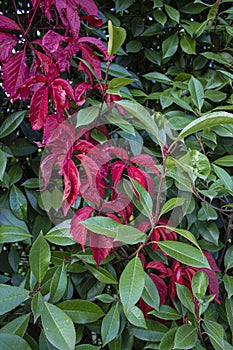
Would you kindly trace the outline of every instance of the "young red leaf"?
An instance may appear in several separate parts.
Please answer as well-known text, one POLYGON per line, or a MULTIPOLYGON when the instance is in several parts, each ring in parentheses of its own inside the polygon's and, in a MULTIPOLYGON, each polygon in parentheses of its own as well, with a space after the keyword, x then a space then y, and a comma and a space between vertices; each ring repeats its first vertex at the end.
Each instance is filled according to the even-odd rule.
POLYGON ((72 0, 66 1, 68 0, 55 0, 55 4, 63 24, 65 25, 67 29, 70 29, 74 38, 78 38, 80 29, 80 18, 78 14, 78 4, 77 4, 72 0))
POLYGON ((103 54, 104 58, 104 59, 108 59, 108 55, 107 48, 99 39, 93 37, 89 37, 89 36, 87 37, 83 37, 79 38, 78 43, 87 43, 92 44, 97 47, 102 54, 103 54))
POLYGON ((17 44, 18 40, 18 38, 17 37, 13 35, 8 33, 0 32, 0 61, 2 62, 6 62, 10 57, 11 56, 13 47, 17 44))
POLYGON ((83 95, 85 92, 91 89, 92 89, 92 84, 87 82, 84 82, 77 84, 74 89, 74 99, 77 105, 80 106, 84 104, 86 100, 83 95))
POLYGON ((52 53, 56 52, 61 44, 66 41, 67 41, 67 38, 60 34, 52 30, 49 30, 43 37, 42 42, 42 46, 47 50, 52 53))
POLYGON ((2 67, 4 86, 5 91, 13 98, 16 99, 20 97, 19 91, 23 84, 24 84, 28 77, 28 68, 26 64, 26 57, 25 50, 22 50, 9 59, 9 61, 3 64, 2 67))
POLYGON ((64 112, 64 108, 65 108, 69 107, 67 105, 68 101, 67 96, 68 96, 73 99, 74 98, 74 94, 73 89, 70 84, 69 82, 64 79, 60 78, 56 78, 51 84, 52 92, 52 98, 55 105, 56 109, 59 114, 61 114, 64 112))
POLYGON ((39 60, 41 65, 43 66, 44 72, 46 76, 48 83, 50 83, 56 78, 59 76, 59 71, 51 58, 44 54, 34 49, 34 51, 36 54, 39 60))
POLYGON ((126 164, 120 160, 115 162, 111 165, 111 172, 114 188, 117 185, 121 178, 124 170, 126 168, 126 164))
POLYGON ((152 156, 145 154, 142 154, 134 156, 130 159, 131 162, 144 167, 152 171, 158 176, 160 176, 160 174, 155 162, 152 156))
POLYGON ((46 86, 42 86, 35 92, 31 100, 29 118, 30 122, 34 131, 35 130, 42 128, 44 124, 48 111, 48 87, 46 86))
POLYGON ((79 43, 78 45, 78 49, 80 50, 82 54, 82 58, 89 63, 95 72, 98 79, 101 80, 102 80, 102 76, 101 63, 100 59, 96 56, 95 56, 93 51, 91 47, 88 44, 84 43, 79 43))
POLYGON ((62 206, 63 211, 65 216, 66 216, 70 207, 74 202, 76 200, 79 193, 80 185, 79 173, 73 161, 74 160, 68 159, 63 166, 62 175, 63 173, 64 179, 64 186, 65 186, 63 195, 62 206))
POLYGON ((149 275, 153 281, 157 288, 159 293, 161 306, 163 304, 165 304, 168 292, 166 283, 163 280, 163 279, 156 275, 152 273, 149 273, 149 275))
POLYGON ((213 271, 218 272, 220 272, 220 270, 217 265, 212 255, 207 251, 203 250, 203 253, 206 257, 209 263, 209 264, 213 271))
POLYGON ((78 210, 71 220, 71 233, 75 241, 80 244, 83 250, 84 250, 87 237, 87 230, 80 222, 85 220, 91 217, 92 214, 95 209, 89 206, 87 206, 78 210))
POLYGON ((80 160, 85 171, 90 185, 91 186, 96 189, 98 188, 99 183, 101 179, 100 174, 100 170, 97 164, 89 157, 85 155, 81 154, 80 155, 76 155, 76 157, 80 160))
POLYGON ((99 27, 103 25, 103 20, 99 18, 98 17, 93 15, 88 15, 90 16, 83 16, 79 19, 84 20, 85 20, 91 25, 94 27, 99 27))
POLYGON ((219 296, 219 283, 218 278, 216 274, 213 270, 202 268, 204 269, 199 269, 203 271, 207 274, 209 280, 209 284, 208 286, 210 294, 215 294, 215 296, 214 300, 219 303, 220 303, 219 296))
MULTIPOLYGON (((54 3, 54 0, 40 0, 40 1, 39 5, 42 11, 43 12, 44 12, 47 18, 51 21, 52 19, 51 8, 54 3)), ((31 0, 33 7, 37 6, 38 0, 31 0)))
POLYGON ((130 166, 127 168, 128 176, 135 180, 142 186, 147 190, 148 190, 147 182, 144 175, 140 169, 134 166, 130 166))
POLYGON ((10 31, 14 30, 21 31, 21 29, 18 24, 11 19, 1 14, 0 15, 0 30, 5 31, 11 30, 10 31))
POLYGON ((52 153, 42 160, 42 161, 40 165, 40 169, 43 181, 43 189, 46 189, 49 183, 53 169, 54 165, 56 161, 56 159, 52 153))
POLYGON ((95 0, 72 0, 73 2, 78 3, 78 4, 87 14, 95 16, 98 16, 98 9, 94 1, 95 0))
POLYGON ((64 117, 57 114, 51 114, 47 116, 44 126, 43 131, 43 143, 46 144, 46 143, 49 139, 51 135, 55 132, 56 128, 66 119, 64 117))
POLYGON ((90 235, 90 244, 93 254, 93 256, 97 264, 98 267, 100 263, 103 259, 104 259, 109 255, 111 250, 113 247, 113 238, 102 235, 99 235, 95 233, 91 232, 90 235))

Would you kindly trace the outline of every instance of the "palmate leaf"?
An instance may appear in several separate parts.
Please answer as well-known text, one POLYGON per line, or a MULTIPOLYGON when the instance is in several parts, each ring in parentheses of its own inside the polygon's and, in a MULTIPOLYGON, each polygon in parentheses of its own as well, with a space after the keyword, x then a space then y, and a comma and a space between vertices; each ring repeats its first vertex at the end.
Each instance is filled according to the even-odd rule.
POLYGON ((17 23, 12 20, 8 17, 4 16, 5 15, 0 14, 0 30, 14 30, 21 31, 21 29, 17 23))

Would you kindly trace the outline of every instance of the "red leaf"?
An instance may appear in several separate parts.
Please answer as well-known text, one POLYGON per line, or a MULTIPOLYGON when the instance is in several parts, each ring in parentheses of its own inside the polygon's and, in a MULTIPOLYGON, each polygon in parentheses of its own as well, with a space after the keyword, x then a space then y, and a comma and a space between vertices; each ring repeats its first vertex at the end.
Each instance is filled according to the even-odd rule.
POLYGON ((52 153, 42 160, 42 161, 40 165, 40 169, 43 181, 43 189, 46 189, 49 183, 53 169, 54 165, 56 161, 56 159, 52 153))
POLYGON ((9 61, 3 64, 2 67, 3 76, 4 82, 4 88, 7 93, 13 98, 16 99, 20 97, 19 91, 20 89, 23 85, 28 77, 28 68, 26 64, 26 58, 25 51, 23 50, 14 55, 13 57, 9 59, 9 61))
POLYGON ((79 151, 85 154, 89 153, 95 146, 91 143, 85 140, 78 140, 75 145, 74 149, 79 151))
POLYGON ((80 184, 79 173, 73 161, 73 160, 70 159, 64 162, 66 163, 64 164, 62 173, 64 177, 64 184, 65 186, 63 195, 62 208, 65 216, 66 216, 70 207, 74 202, 76 200, 79 193, 80 184))
POLYGON ((91 84, 87 82, 83 82, 78 84, 77 84, 74 89, 74 99, 77 105, 80 106, 84 104, 86 100, 83 96, 84 93, 89 90, 92 89, 92 84, 91 84))
POLYGON ((42 128, 44 124, 48 111, 48 87, 46 86, 42 86, 35 92, 31 100, 30 106, 30 110, 29 119, 32 126, 33 130, 36 130, 42 128))
POLYGON ((18 40, 18 38, 17 37, 13 35, 8 33, 0 32, 0 61, 4 62, 8 60, 10 58, 12 51, 13 47, 17 44, 18 40))
POLYGON ((68 29, 70 29, 74 38, 78 38, 80 29, 80 18, 78 14, 77 3, 76 5, 73 1, 65 0, 55 0, 56 2, 56 7, 59 13, 61 19, 63 23, 67 28, 68 29))
POLYGON ((131 162, 141 166, 145 167, 150 170, 154 172, 159 178, 160 176, 160 174, 155 162, 151 155, 144 154, 139 154, 141 155, 133 156, 130 160, 131 162))
MULTIPOLYGON (((40 0, 40 4, 39 4, 42 11, 43 12, 44 12, 47 17, 50 21, 52 20, 51 9, 52 5, 54 4, 54 0, 40 0)), ((31 0, 33 7, 37 6, 38 0, 31 0)))
POLYGON ((128 175, 135 180, 142 186, 147 190, 148 190, 147 182, 144 175, 140 169, 134 166, 129 166, 127 169, 128 175))
POLYGON ((168 270, 168 269, 164 263, 160 262, 155 260, 156 261, 153 261, 147 264, 146 268, 148 269, 151 268, 149 269, 154 269, 164 274, 167 274, 168 270))
POLYGON ((56 78, 51 84, 52 92, 53 103, 54 102, 56 109, 59 114, 61 114, 64 112, 64 108, 66 108, 68 102, 67 95, 71 98, 73 99, 74 97, 73 89, 70 84, 69 82, 64 79, 60 78, 56 78))
POLYGON ((83 198, 91 202, 98 208, 100 207, 100 203, 102 202, 102 198, 99 193, 96 189, 90 186, 89 183, 88 179, 82 179, 81 182, 80 191, 82 198, 83 198))
POLYGON ((212 270, 216 272, 220 272, 220 270, 217 265, 212 255, 207 251, 203 250, 203 252, 207 259, 212 270))
POLYGON ((128 155, 126 151, 122 148, 118 148, 114 146, 110 146, 112 147, 108 147, 107 146, 106 151, 113 154, 118 158, 122 159, 123 161, 127 161, 128 159, 128 155))
POLYGON ((84 250, 87 237, 87 230, 80 222, 90 218, 94 210, 95 209, 89 206, 87 206, 78 210, 71 220, 71 233, 75 241, 80 244, 83 250, 84 250))
POLYGON ((79 71, 83 71, 88 77, 91 83, 95 82, 94 81, 94 77, 92 73, 89 69, 84 63, 80 61, 78 68, 79 71))
POLYGON ((82 58, 88 62, 91 66, 95 72, 99 80, 102 80, 102 76, 101 63, 100 59, 94 55, 94 53, 92 49, 89 45, 84 43, 80 43, 78 46, 78 49, 81 50, 82 56, 82 58))
POLYGON ((60 34, 52 30, 49 30, 43 37, 42 42, 42 46, 47 50, 52 53, 56 52, 60 45, 61 44, 66 41, 67 41, 67 38, 60 34))
POLYGON ((56 66, 51 58, 44 54, 34 49, 34 51, 36 54, 40 62, 43 67, 48 83, 50 83, 56 78, 59 76, 59 72, 56 66))
POLYGON ((88 15, 90 16, 83 16, 79 19, 84 20, 85 20, 91 25, 94 27, 99 27, 103 25, 103 20, 99 18, 98 17, 93 15, 88 15))
POLYGON ((9 31, 14 30, 21 31, 21 29, 18 24, 11 19, 1 14, 0 15, 0 30, 4 31, 11 30, 9 31))
POLYGON ((87 14, 95 16, 98 16, 98 9, 94 1, 95 0, 71 0, 74 2, 79 4, 79 5, 87 14))
POLYGON ((111 165, 111 171, 112 179, 114 186, 115 188, 116 186, 120 180, 122 176, 123 172, 126 167, 126 164, 120 160, 115 162, 111 165))
POLYGON ((44 126, 43 131, 43 143, 47 144, 46 143, 50 137, 55 131, 56 129, 65 119, 63 116, 59 116, 58 114, 51 114, 47 116, 44 126))
POLYGON ((104 57, 104 59, 108 59, 108 50, 106 46, 102 43, 102 41, 96 38, 92 37, 81 37, 80 39, 79 37, 78 43, 87 43, 95 45, 103 55, 104 57))
POLYGON ((208 286, 210 294, 215 294, 215 296, 214 300, 219 303, 220 303, 219 296, 219 283, 218 278, 216 274, 213 270, 202 268, 204 269, 199 269, 203 271, 207 274, 209 280, 209 284, 208 286))
POLYGON ((91 232, 90 235, 90 244, 93 254, 93 256, 97 264, 98 267, 100 263, 103 259, 104 259, 109 255, 111 250, 113 247, 113 238, 102 235, 99 235, 95 233, 91 232))
POLYGON ((140 300, 140 305, 139 303, 140 308, 143 313, 145 318, 147 319, 149 317, 148 313, 152 310, 152 307, 147 304, 141 297, 140 300))
POLYGON ((111 211, 119 213, 119 212, 123 211, 128 204, 129 204, 129 200, 127 196, 123 194, 120 194, 118 198, 114 200, 105 202, 102 206, 101 210, 104 212, 107 212, 111 211))
POLYGON ((100 174, 100 170, 96 163, 89 157, 85 155, 81 154, 80 155, 76 155, 76 159, 77 157, 81 162, 84 169, 86 173, 90 186, 96 189, 98 188, 98 185, 101 179, 100 174))
POLYGON ((167 286, 165 282, 158 276, 152 273, 149 273, 149 275, 153 281, 156 286, 157 287, 160 298, 160 305, 165 304, 168 292, 167 286))

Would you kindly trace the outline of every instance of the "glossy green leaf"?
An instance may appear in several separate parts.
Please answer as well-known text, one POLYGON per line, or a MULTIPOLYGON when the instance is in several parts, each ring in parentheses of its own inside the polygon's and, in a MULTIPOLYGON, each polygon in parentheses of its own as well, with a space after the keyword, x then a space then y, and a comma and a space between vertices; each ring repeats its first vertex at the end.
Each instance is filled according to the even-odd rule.
POLYGON ((185 306, 187 310, 194 314, 194 300, 192 294, 188 288, 186 286, 176 283, 176 289, 178 297, 183 305, 185 306))
POLYGON ((184 324, 178 328, 175 335, 175 339, 174 346, 176 349, 180 349, 184 350, 185 349, 189 349, 194 347, 197 341, 197 329, 193 326, 188 324, 184 324))
POLYGON ((130 6, 133 4, 133 0, 117 0, 115 1, 116 5, 116 11, 118 12, 126 10, 130 6))
POLYGON ((83 345, 79 345, 75 347, 75 350, 99 350, 102 348, 99 346, 95 346, 88 344, 81 344, 83 345))
POLYGON ((49 298, 50 303, 54 303, 53 304, 57 302, 62 298, 65 293, 67 286, 67 276, 65 268, 64 263, 58 267, 53 276, 50 287, 50 300, 49 298))
POLYGON ((22 338, 16 335, 12 334, 0 334, 0 346, 1 350, 9 350, 13 349, 22 350, 32 350, 31 348, 26 341, 22 338))
POLYGON ((78 300, 72 299, 74 300, 67 300, 56 305, 67 314, 71 319, 74 323, 81 324, 90 323, 94 322, 100 318, 104 315, 104 313, 99 306, 89 301, 85 300, 78 300))
POLYGON ((6 333, 19 336, 20 337, 24 337, 25 333, 27 329, 30 317, 30 314, 26 314, 16 318, 8 323, 0 329, 0 333, 6 333))
POLYGON ((30 251, 29 258, 30 266, 33 274, 37 280, 39 282, 43 282, 42 281, 45 276, 48 269, 50 263, 51 255, 49 244, 46 241, 42 234, 41 233, 33 244, 30 251))
POLYGON ((86 264, 86 266, 90 272, 94 275, 95 278, 101 282, 108 284, 116 284, 118 283, 112 275, 105 269, 101 267, 99 267, 97 268, 90 265, 86 264))
POLYGON ((106 217, 96 216, 98 217, 92 217, 86 220, 81 222, 81 224, 91 231, 100 234, 105 235, 109 237, 115 238, 116 236, 116 232, 118 228, 121 224, 110 218, 106 217))
POLYGON ((153 202, 151 197, 149 193, 145 189, 139 182, 132 178, 130 178, 131 183, 132 181, 133 186, 136 190, 139 195, 139 199, 140 203, 142 206, 142 213, 148 217, 150 220, 152 216, 153 204, 153 202))
POLYGON ((18 287, 8 285, 0 284, 0 315, 2 315, 10 311, 19 305, 24 301, 26 300, 29 294, 29 291, 25 289, 18 287))
POLYGON ((134 81, 134 79, 128 78, 114 78, 109 82, 108 89, 114 89, 129 85, 130 84, 134 81))
POLYGON ((204 296, 206 292, 209 282, 209 280, 207 274, 203 271, 199 271, 195 273, 192 279, 192 289, 193 293, 196 297, 198 300, 203 299, 204 296))
POLYGON ((2 225, 0 228, 0 243, 11 243, 15 242, 22 241, 28 238, 31 238, 31 236, 29 233, 29 232, 22 228, 17 226, 8 226, 2 225))
POLYGON ((129 309, 137 303, 142 294, 145 284, 145 276, 143 268, 141 262, 140 258, 137 256, 131 260, 127 265, 121 275, 119 283, 119 287, 120 297, 125 310, 129 309))
POLYGON ((216 164, 220 166, 227 167, 233 167, 233 155, 226 155, 228 156, 224 156, 219 158, 214 161, 214 164, 216 164))
POLYGON ((160 215, 161 216, 165 214, 170 211, 179 206, 182 206, 184 204, 185 200, 185 198, 172 198, 168 200, 163 206, 161 210, 160 215))
POLYGON ((196 53, 196 42, 195 38, 192 38, 189 34, 185 33, 182 33, 182 35, 180 39, 180 44, 182 51, 189 55, 195 55, 196 53))
POLYGON ((223 278, 225 288, 227 292, 228 298, 231 298, 233 294, 233 278, 232 276, 228 276, 226 273, 223 278))
POLYGON ((7 158, 4 152, 0 149, 0 181, 4 180, 3 179, 3 178, 5 171, 7 163, 7 158))
POLYGON ((213 112, 205 115, 193 121, 184 128, 181 132, 178 137, 178 139, 183 139, 188 136, 206 128, 210 128, 210 127, 219 125, 224 124, 233 124, 233 114, 226 112, 221 111, 217 112, 213 112))
POLYGON ((142 340, 154 342, 156 338, 156 342, 158 342, 162 339, 164 335, 168 330, 168 328, 164 325, 159 322, 156 322, 152 320, 146 320, 146 323, 147 329, 145 329, 137 327, 130 327, 131 332, 132 332, 135 337, 142 340))
POLYGON ((142 294, 142 298, 148 305, 157 310, 159 309, 160 303, 160 298, 157 287, 156 287, 154 283, 150 277, 146 272, 145 274, 145 285, 142 294))
POLYGON ((150 315, 153 315, 161 319, 168 320, 177 320, 183 317, 182 316, 182 315, 177 312, 174 308, 168 305, 160 305, 162 306, 158 309, 160 310, 154 310, 149 312, 150 315))
POLYGON ((178 10, 177 10, 173 7, 165 4, 165 9, 169 17, 174 21, 178 23, 179 23, 180 18, 180 14, 178 10))
POLYGON ((108 21, 108 30, 109 34, 108 49, 108 55, 111 56, 115 54, 122 45, 124 42, 126 38, 126 32, 124 28, 113 26, 111 21, 108 21))
POLYGON ((103 343, 103 347, 117 337, 120 327, 120 315, 118 303, 114 303, 108 312, 103 319, 101 329, 101 335, 103 343))
POLYGON ((11 189, 10 194, 9 200, 11 209, 14 215, 19 219, 27 221, 27 200, 26 198, 20 189, 14 185, 13 185, 11 189))
POLYGON ((0 136, 0 138, 3 138, 7 136, 11 133, 20 125, 23 120, 26 113, 26 111, 20 111, 10 115, 5 119, 1 125, 0 136))
POLYGON ((44 305, 44 303, 42 295, 40 292, 38 292, 33 296, 32 300, 31 305, 32 312, 34 317, 34 324, 37 320, 41 315, 43 311, 44 305))
POLYGON ((176 52, 177 51, 179 42, 177 34, 176 33, 172 35, 171 35, 163 41, 162 46, 163 59, 166 59, 172 57, 176 52))
POLYGON ((74 241, 70 231, 70 220, 66 220, 59 224, 57 225, 50 230, 45 236, 46 240, 54 244, 64 246, 71 245, 75 244, 75 241, 74 241))
POLYGON ((76 118, 77 120, 76 124, 76 128, 80 127, 81 126, 87 125, 91 123, 98 117, 100 113, 100 109, 99 105, 95 106, 91 106, 87 108, 79 110, 78 113, 73 115, 71 119, 76 118))
POLYGON ((115 239, 115 241, 119 241, 123 242, 127 244, 134 244, 136 243, 145 241, 146 237, 146 236, 143 232, 139 230, 134 227, 127 225, 120 225, 118 229, 117 228, 117 233, 115 239))
POLYGON ((228 173, 227 171, 222 168, 218 166, 213 164, 213 167, 216 174, 222 181, 225 187, 233 193, 233 181, 231 177, 228 173))
POLYGON ((73 323, 69 317, 66 313, 56 306, 45 302, 43 311, 41 316, 42 324, 46 337, 50 343, 60 350, 64 350, 65 349, 69 350, 73 350, 75 346, 75 342, 76 338, 75 329, 73 323))
POLYGON ((125 312, 126 317, 131 324, 135 326, 137 326, 143 328, 147 328, 144 316, 142 311, 137 306, 133 306, 125 312))
POLYGON ((231 245, 227 250, 224 257, 224 263, 226 270, 227 270, 233 267, 233 246, 231 245))
POLYGON ((160 249, 173 258, 187 265, 195 267, 206 268, 210 268, 209 264, 205 256, 201 251, 186 243, 174 241, 164 241, 158 243, 160 249))
POLYGON ((225 303, 226 312, 228 321, 232 334, 233 334, 233 299, 232 297, 230 298, 226 298, 225 303))
POLYGON ((189 82, 188 88, 191 95, 192 101, 198 109, 199 110, 201 110, 202 107, 204 102, 204 90, 202 85, 200 81, 197 79, 193 77, 192 77, 189 82))
POLYGON ((129 41, 126 45, 126 49, 128 53, 135 53, 140 51, 142 47, 142 45, 141 41, 137 40, 133 40, 129 41))
POLYGON ((165 350, 163 349, 169 350, 173 350, 174 348, 174 341, 177 328, 176 326, 175 328, 171 328, 163 337, 159 345, 158 350, 165 350))
POLYGON ((142 76, 148 80, 155 80, 155 81, 167 84, 171 84, 172 82, 173 81, 164 74, 157 72, 150 72, 152 73, 148 73, 142 76))

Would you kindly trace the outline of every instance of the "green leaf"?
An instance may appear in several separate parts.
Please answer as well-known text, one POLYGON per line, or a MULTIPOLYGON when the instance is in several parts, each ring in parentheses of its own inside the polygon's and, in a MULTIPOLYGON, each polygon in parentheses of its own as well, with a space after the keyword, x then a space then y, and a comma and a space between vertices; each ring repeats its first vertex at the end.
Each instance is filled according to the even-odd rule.
POLYGON ((75 118, 77 119, 76 125, 76 129, 77 128, 84 125, 88 125, 90 124, 99 116, 100 112, 100 107, 99 105, 95 106, 91 106, 90 107, 79 110, 77 114, 76 112, 73 116, 72 114, 72 119, 75 118))
POLYGON ((193 293, 196 297, 198 300, 203 299, 207 289, 209 282, 207 274, 203 271, 199 271, 195 273, 192 279, 192 289, 193 293))
POLYGON ((29 293, 29 291, 19 287, 12 286, 1 284, 0 285, 0 315, 2 315, 10 311, 19 305, 28 297, 29 293))
POLYGON ((202 85, 199 80, 193 77, 191 77, 191 78, 188 85, 189 91, 191 95, 192 101, 194 104, 198 109, 200 111, 203 105, 204 101, 204 90, 202 85))
POLYGON ((1 149, 0 151, 0 182, 1 180, 2 182, 5 171, 7 163, 7 158, 5 154, 1 149))
POLYGON ((146 74, 145 74, 142 76, 148 80, 155 80, 155 81, 163 83, 168 84, 170 85, 172 82, 173 81, 164 74, 157 72, 151 72, 146 74))
POLYGON ((154 310, 149 312, 150 315, 154 315, 159 318, 161 319, 168 320, 177 320, 183 317, 182 316, 182 315, 177 312, 174 308, 168 305, 161 305, 160 309, 158 310, 154 310))
POLYGON ((27 221, 27 200, 21 190, 14 185, 13 185, 10 192, 9 200, 11 209, 14 215, 21 220, 23 220, 27 221))
POLYGON ((168 200, 163 206, 161 210, 160 215, 161 216, 175 208, 179 206, 182 206, 184 204, 185 200, 185 198, 172 198, 168 200))
POLYGON ((146 235, 141 231, 135 228, 128 225, 120 225, 118 229, 117 228, 117 233, 115 238, 114 241, 119 241, 123 242, 127 244, 136 244, 136 243, 145 241, 146 237, 146 235))
POLYGON ((226 170, 225 170, 218 166, 213 164, 213 167, 216 174, 222 181, 225 187, 233 193, 233 181, 231 177, 226 170))
POLYGON ((115 1, 116 5, 116 12, 120 12, 125 10, 129 8, 128 7, 132 5, 134 1, 132 0, 117 0, 115 1))
POLYGON ((115 54, 122 45, 124 42, 126 38, 126 32, 124 28, 118 27, 113 26, 111 21, 108 21, 108 30, 109 34, 108 49, 108 55, 111 56, 115 54))
POLYGON ((155 136, 160 144, 162 144, 162 143, 159 136, 159 131, 157 126, 152 117, 145 108, 141 105, 133 101, 120 100, 122 101, 117 101, 117 104, 127 111, 129 113, 140 121, 151 134, 155 136))
POLYGON ((11 133, 20 125, 23 120, 26 113, 26 111, 19 111, 21 112, 17 112, 10 115, 5 119, 1 125, 0 136, 0 138, 3 138, 7 136, 11 133))
POLYGON ((232 333, 233 335, 233 298, 226 298, 225 302, 225 306, 228 322, 229 325, 232 333))
POLYGON ((134 306, 132 307, 126 311, 125 312, 126 317, 131 324, 135 326, 137 326, 143 328, 147 328, 144 316, 142 312, 137 306, 134 306))
POLYGON ((95 346, 87 344, 81 344, 83 345, 79 345, 75 347, 75 350, 99 350, 102 348, 99 346, 95 346))
POLYGON ((45 239, 52 243, 57 245, 64 246, 72 245, 76 243, 73 238, 70 231, 70 220, 66 220, 52 228, 45 236, 45 239))
POLYGON ((233 278, 232 276, 224 275, 223 279, 225 288, 227 292, 228 298, 228 299, 232 297, 233 293, 233 278))
POLYGON ((228 156, 224 156, 219 158, 214 161, 215 164, 225 167, 233 167, 233 155, 226 155, 228 156))
POLYGON ((212 208, 208 203, 202 202, 201 203, 201 207, 197 214, 197 216, 198 220, 203 221, 216 220, 218 216, 218 215, 215 209, 212 208))
POLYGON ((196 42, 195 38, 192 38, 189 34, 185 33, 182 33, 182 35, 180 39, 180 44, 182 51, 189 55, 195 55, 196 53, 196 42))
POLYGON ((183 305, 185 306, 187 310, 194 314, 194 300, 192 294, 188 288, 186 286, 176 283, 176 289, 178 297, 183 305))
POLYGON ((175 32, 175 34, 171 35, 166 39, 162 42, 162 47, 163 59, 166 59, 172 57, 176 52, 177 51, 179 42, 178 36, 175 32))
POLYGON ((116 89, 130 84, 135 81, 133 80, 135 79, 128 78, 114 78, 109 82, 108 89, 116 89))
POLYGON ((101 338, 102 336, 103 345, 101 346, 104 346, 117 337, 120 327, 120 315, 118 303, 114 303, 108 312, 103 319, 101 329, 101 338))
POLYGON ((184 128, 181 132, 178 137, 178 140, 183 139, 188 136, 199 131, 204 129, 223 124, 233 124, 233 114, 226 112, 221 111, 217 112, 213 112, 205 115, 193 121, 184 128))
POLYGON ((165 4, 165 9, 169 17, 174 21, 178 23, 179 23, 180 19, 180 15, 179 11, 174 8, 170 6, 165 4))
POLYGON ((63 296, 66 290, 67 286, 67 276, 64 264, 63 262, 62 265, 59 266, 55 272, 52 279, 50 287, 50 300, 49 298, 50 303, 54 303, 53 304, 59 301, 63 296))
POLYGON ((153 204, 153 202, 151 197, 147 190, 138 182, 135 179, 131 178, 130 177, 130 181, 132 182, 134 188, 135 188, 139 195, 140 199, 140 203, 142 206, 142 213, 148 217, 150 220, 152 216, 153 204))
POLYGON ((174 241, 165 241, 161 242, 158 242, 159 248, 167 254, 173 258, 187 265, 195 267, 204 268, 210 268, 209 264, 205 256, 201 251, 186 243, 174 241))
POLYGON ((115 279, 106 269, 99 267, 97 268, 87 264, 84 265, 88 268, 88 269, 94 276, 95 278, 101 282, 108 284, 116 284, 118 283, 115 279))
POLYGON ((189 349, 194 347, 197 341, 197 329, 193 326, 188 324, 184 324, 179 327, 178 328, 175 335, 175 339, 174 348, 179 349, 189 349))
POLYGON ((160 303, 160 298, 157 287, 156 287, 154 283, 148 274, 145 271, 145 285, 141 296, 144 301, 153 308, 157 310, 159 309, 160 303))
POLYGON ((60 350, 64 350, 65 349, 69 350, 73 350, 75 346, 76 337, 75 330, 73 323, 66 313, 56 306, 45 302, 43 311, 41 316, 42 324, 46 337, 50 343, 60 350))
POLYGON ((145 276, 144 272, 140 258, 137 256, 131 260, 127 265, 121 275, 119 283, 119 287, 120 297, 125 310, 129 309, 137 303, 142 294, 145 284, 145 276))
POLYGON ((233 267, 233 246, 231 245, 227 250, 224 257, 224 265, 226 269, 227 270, 233 267))
POLYGON ((128 53, 135 53, 140 51, 142 47, 142 45, 141 41, 137 40, 133 40, 129 41, 126 45, 126 49, 128 53))
POLYGON ((104 313, 99 306, 89 301, 85 300, 78 300, 72 299, 74 300, 67 300, 56 305, 67 314, 71 319, 74 323, 80 324, 91 323, 96 321, 104 315, 104 313))
POLYGON ((27 329, 30 317, 30 314, 26 314, 16 318, 12 321, 8 323, 0 329, 0 333, 7 333, 13 335, 13 334, 23 338, 27 329))
POLYGON ((117 229, 122 225, 111 218, 98 216, 96 217, 92 217, 86 220, 81 222, 81 224, 91 231, 96 233, 104 235, 110 237, 115 238, 116 236, 117 229))
POLYGON ((44 305, 42 294, 39 292, 35 294, 32 299, 31 306, 32 311, 34 318, 34 322, 35 324, 37 320, 41 315, 43 311, 44 305))
POLYGON ((146 323, 147 329, 144 329, 136 327, 130 327, 130 329, 134 336, 139 339, 146 341, 149 341, 154 342, 156 338, 156 342, 159 342, 167 331, 168 331, 168 328, 164 325, 159 322, 156 322, 152 320, 146 320, 146 323))
POLYGON ((30 266, 33 274, 38 282, 41 283, 46 274, 47 271, 50 263, 51 255, 49 244, 46 241, 42 234, 41 233, 33 244, 30 251, 29 258, 30 266))
POLYGON ((0 346, 1 350, 11 350, 15 349, 20 350, 32 350, 31 348, 25 340, 20 337, 16 335, 10 334, 0 334, 0 346))
POLYGON ((173 350, 174 348, 174 341, 175 335, 177 328, 176 326, 175 328, 171 328, 163 337, 159 345, 159 346, 158 350, 173 350))
POLYGON ((0 227, 0 243, 11 243, 15 242, 22 241, 28 238, 31 238, 31 236, 29 233, 29 232, 22 228, 17 226, 12 226, 4 225, 0 227))

